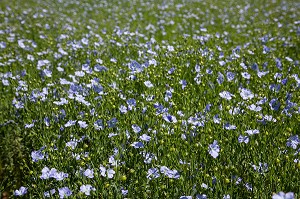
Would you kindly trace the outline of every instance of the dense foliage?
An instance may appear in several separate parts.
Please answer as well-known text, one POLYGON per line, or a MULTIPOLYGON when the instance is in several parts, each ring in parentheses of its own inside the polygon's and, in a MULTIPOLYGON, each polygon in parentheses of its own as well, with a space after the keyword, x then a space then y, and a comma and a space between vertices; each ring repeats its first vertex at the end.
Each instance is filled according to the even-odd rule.
POLYGON ((97 1, 55 0, 51 1, 33 0, 1 0, 0 8, 0 193, 6 191, 13 197, 36 198, 177 198, 185 199, 196 198, 300 198, 300 64, 300 1, 284 0, 259 1, 255 0, 236 1, 232 0, 118 0, 97 1))

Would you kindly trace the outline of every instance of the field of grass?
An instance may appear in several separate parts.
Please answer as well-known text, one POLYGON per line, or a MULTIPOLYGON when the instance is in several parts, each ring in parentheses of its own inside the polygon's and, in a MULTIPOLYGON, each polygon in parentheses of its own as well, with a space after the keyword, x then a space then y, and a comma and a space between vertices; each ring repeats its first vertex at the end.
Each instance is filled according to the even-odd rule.
POLYGON ((87 0, 1 0, 0 5, 0 194, 6 192, 13 198, 56 198, 139 199, 146 198, 179 199, 202 199, 211 198, 222 199, 251 198, 296 199, 300 197, 300 2, 291 0, 118 0, 97 1, 87 0))

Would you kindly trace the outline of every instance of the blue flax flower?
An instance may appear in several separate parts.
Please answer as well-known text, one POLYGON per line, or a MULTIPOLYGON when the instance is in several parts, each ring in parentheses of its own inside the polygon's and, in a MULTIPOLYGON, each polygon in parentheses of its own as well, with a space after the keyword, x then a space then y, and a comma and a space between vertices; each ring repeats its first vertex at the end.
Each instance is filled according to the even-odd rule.
POLYGON ((200 194, 202 195, 198 194, 196 195, 196 199, 207 199, 208 198, 206 194, 200 194))
POLYGON ((149 170, 148 168, 147 177, 148 179, 152 180, 152 179, 160 177, 159 170, 156 168, 150 168, 149 170))
POLYGON ((77 145, 77 141, 70 141, 66 143, 66 146, 71 148, 73 151, 75 149, 77 145))
POLYGON ((122 114, 128 113, 127 112, 127 107, 123 105, 121 105, 119 109, 122 114))
POLYGON ((106 176, 110 179, 113 178, 113 177, 115 173, 116 172, 112 169, 111 168, 107 169, 103 166, 101 164, 100 167, 100 173, 103 177, 107 177, 106 176))
POLYGON ((142 129, 136 124, 134 124, 133 123, 132 128, 135 133, 139 133, 142 129))
POLYGON ((59 181, 65 180, 63 179, 68 177, 68 174, 63 172, 56 172, 54 176, 55 179, 59 181))
POLYGON ((130 110, 134 109, 132 108, 136 106, 136 100, 133 98, 129 99, 126 101, 126 102, 128 106, 128 109, 130 110))
POLYGON ((219 95, 220 97, 225 99, 230 100, 232 99, 232 95, 233 97, 234 95, 227 91, 223 91, 219 93, 219 95))
POLYGON ((180 199, 192 199, 192 196, 181 196, 180 199))
POLYGON ((78 123, 81 128, 85 128, 89 126, 88 125, 85 121, 78 121, 78 123))
POLYGON ((251 166, 253 167, 255 171, 260 172, 258 173, 262 174, 268 171, 268 164, 266 163, 262 163, 260 161, 258 166, 254 165, 251 166))
POLYGON ((239 143, 243 143, 243 142, 247 144, 249 141, 249 137, 247 136, 239 135, 238 140, 239 143))
POLYGON ((224 75, 220 72, 218 72, 218 74, 217 81, 220 86, 224 81, 224 75))
POLYGON ((128 190, 122 189, 121 192, 123 196, 127 195, 128 194, 128 190))
POLYGON ((21 186, 19 190, 15 190, 14 195, 17 196, 21 196, 26 194, 28 189, 28 188, 21 186))
POLYGON ((228 81, 230 81, 234 80, 235 76, 235 73, 231 72, 227 72, 226 75, 228 81))
POLYGON ((300 143, 300 140, 298 135, 294 135, 296 136, 292 136, 288 138, 286 145, 289 147, 294 148, 292 149, 297 149, 297 147, 300 143))
POLYGON ((59 193, 60 199, 62 199, 66 197, 68 197, 72 195, 72 191, 67 187, 62 187, 64 188, 60 188, 58 189, 59 193))
POLYGON ((93 170, 89 169, 86 169, 86 171, 84 173, 85 176, 89 178, 94 178, 94 174, 93 170))
POLYGON ((150 88, 154 86, 150 81, 145 81, 144 83, 146 87, 150 88))
POLYGON ((180 176, 179 172, 176 170, 172 170, 165 166, 161 166, 160 171, 160 172, 164 174, 168 177, 171 178, 178 179, 180 176))
POLYGON ((72 121, 74 120, 70 120, 63 126, 68 127, 72 126, 76 124, 76 120, 72 121))
POLYGON ((141 142, 134 142, 130 145, 137 149, 138 148, 144 148, 144 144, 141 142))
POLYGON ((278 111, 280 107, 281 104, 280 103, 277 98, 273 98, 275 99, 270 100, 269 105, 272 111, 273 110, 278 111))
POLYGON ((81 185, 80 189, 80 193, 81 192, 88 196, 90 195, 90 191, 93 191, 91 190, 95 191, 96 189, 90 185, 88 184, 86 185, 81 185))
POLYGON ((243 99, 244 100, 250 99, 254 98, 254 94, 248 89, 244 88, 240 88, 239 91, 240 91, 240 95, 243 99))
POLYGON ((99 119, 98 120, 94 122, 94 128, 97 130, 103 130, 104 128, 103 120, 99 119))
POLYGON ((36 161, 40 160, 44 159, 44 153, 43 153, 39 150, 38 151, 34 151, 31 153, 32 161, 34 162, 38 162, 36 161))
POLYGON ((164 120, 170 123, 176 123, 177 121, 176 117, 168 114, 164 114, 163 117, 164 120))
POLYGON ((107 122, 108 127, 110 128, 114 128, 116 125, 118 120, 115 118, 113 118, 107 122))
POLYGON ((234 125, 232 125, 228 123, 226 123, 225 125, 224 123, 224 128, 227 130, 232 130, 236 129, 236 126, 234 125))
POLYGON ((255 129, 253 130, 246 130, 245 133, 247 133, 249 135, 259 134, 259 130, 255 129))
POLYGON ((215 158, 219 155, 220 149, 220 148, 217 141, 215 139, 213 143, 209 145, 209 149, 208 150, 209 154, 214 158, 215 158))
POLYGON ((272 199, 294 199, 294 193, 292 192, 285 193, 283 192, 279 192, 278 194, 274 194, 272 197, 272 199))
POLYGON ((44 196, 47 197, 49 197, 55 193, 56 191, 57 190, 53 189, 52 190, 44 192, 44 196))
POLYGON ((144 133, 141 137, 140 135, 140 139, 144 141, 149 142, 151 139, 151 137, 145 134, 144 133))

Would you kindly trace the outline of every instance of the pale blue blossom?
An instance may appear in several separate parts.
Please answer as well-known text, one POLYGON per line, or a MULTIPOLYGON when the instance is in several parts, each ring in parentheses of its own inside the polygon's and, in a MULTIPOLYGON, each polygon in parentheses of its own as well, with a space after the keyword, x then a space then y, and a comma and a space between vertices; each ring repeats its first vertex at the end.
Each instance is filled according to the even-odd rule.
POLYGON ((197 194, 196 197, 196 199, 208 199, 207 195, 205 194, 197 194))
POLYGON ((259 134, 259 130, 258 129, 255 129, 251 130, 246 130, 245 133, 247 133, 249 135, 259 134))
POLYGON ((86 196, 89 196, 91 191, 95 191, 96 189, 92 186, 89 184, 85 185, 81 185, 80 188, 80 192, 84 193, 86 196))
POLYGON ((140 135, 140 139, 144 141, 149 142, 151 139, 151 137, 145 134, 144 133, 141 137, 140 135))
POLYGON ((54 178, 58 181, 61 181, 68 177, 68 174, 63 172, 57 172, 54 174, 54 178))
POLYGON ((141 142, 134 142, 130 145, 137 149, 138 148, 144 148, 144 144, 141 142))
POLYGON ((70 120, 63 126, 68 127, 72 126, 76 124, 76 120, 72 121, 74 120, 70 120))
POLYGON ((135 133, 139 133, 142 129, 136 124, 134 124, 133 123, 132 128, 135 133))
POLYGON ((231 198, 229 194, 225 195, 224 194, 223 199, 230 199, 231 198))
POLYGON ((89 178, 94 178, 94 173, 93 169, 86 169, 84 173, 85 176, 89 178))
POLYGON ((44 153, 43 153, 39 150, 37 151, 33 151, 31 154, 32 160, 33 162, 37 162, 39 160, 43 160, 44 158, 44 153))
POLYGON ((241 88, 239 89, 240 93, 240 96, 245 100, 254 98, 254 95, 251 91, 251 90, 245 88, 241 88))
POLYGON ((147 177, 147 178, 151 180, 152 179, 154 179, 160 177, 160 174, 158 169, 156 168, 150 168, 149 170, 148 168, 147 177))
POLYGON ((146 87, 150 88, 154 86, 150 81, 145 81, 144 83, 146 87))
POLYGON ((234 95, 227 91, 223 91, 219 93, 219 96, 222 98, 229 100, 231 100, 234 95))
POLYGON ((122 114, 128 113, 127 112, 127 107, 123 105, 121 105, 119 109, 122 114))
POLYGON ((262 163, 260 161, 258 166, 254 165, 251 166, 254 168, 255 172, 256 171, 261 174, 262 174, 268 171, 268 164, 266 163, 262 163))
POLYGON ((109 179, 113 178, 113 177, 115 173, 116 172, 112 169, 111 168, 107 169, 103 166, 101 164, 100 166, 100 172, 101 176, 111 178, 109 179))
POLYGON ((128 194, 128 190, 122 189, 121 192, 123 196, 127 195, 128 194))
POLYGON ((224 126, 225 129, 228 130, 232 130, 236 129, 236 126, 234 125, 228 124, 230 123, 225 123, 224 126))
POLYGON ((15 196, 22 196, 26 194, 28 189, 28 188, 21 186, 19 190, 15 190, 14 193, 15 196))
POLYGON ((287 146, 293 148, 293 149, 297 149, 297 147, 300 143, 300 140, 298 135, 294 135, 294 136, 289 137, 286 144, 287 146))
POLYGON ((164 114, 163 117, 164 120, 170 123, 176 123, 177 121, 176 117, 172 115, 166 114, 164 114))
POLYGON ((220 148, 217 141, 215 139, 213 143, 209 145, 209 147, 208 151, 210 155, 214 158, 218 157, 220 150, 220 148))
POLYGON ((161 173, 166 175, 167 177, 171 178, 178 179, 180 176, 179 172, 176 170, 172 170, 165 166, 161 166, 160 171, 161 173))
POLYGON ((44 196, 47 197, 49 197, 55 193, 57 191, 54 189, 52 189, 49 191, 44 192, 44 196))
POLYGON ((249 137, 247 136, 239 135, 238 140, 239 143, 243 143, 243 142, 247 144, 249 141, 249 137))
POLYGON ((66 146, 71 148, 73 151, 75 149, 78 143, 77 141, 70 141, 66 143, 66 146))
POLYGON ((79 126, 82 128, 87 128, 88 126, 88 124, 84 121, 78 121, 79 126))
POLYGON ((272 197, 272 199, 294 199, 294 193, 292 192, 285 193, 281 191, 282 192, 277 193, 279 194, 274 194, 272 197))
POLYGON ((192 196, 181 196, 180 199, 192 199, 192 196))
POLYGON ((58 190, 60 198, 61 199, 66 198, 64 197, 68 197, 72 195, 72 191, 67 187, 62 187, 64 188, 59 188, 58 190))
POLYGON ((242 72, 241 74, 243 78, 248 79, 252 78, 251 77, 251 75, 250 74, 246 72, 242 72))

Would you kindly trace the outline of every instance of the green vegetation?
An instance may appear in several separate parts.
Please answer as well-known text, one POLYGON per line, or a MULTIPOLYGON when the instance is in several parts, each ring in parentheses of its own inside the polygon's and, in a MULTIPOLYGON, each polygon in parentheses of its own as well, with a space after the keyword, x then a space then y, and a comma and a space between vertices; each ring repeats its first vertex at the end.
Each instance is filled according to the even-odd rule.
POLYGON ((184 199, 199 198, 300 198, 300 192, 300 66, 300 22, 299 9, 300 5, 297 1, 279 0, 266 1, 248 0, 244 1, 196 0, 147 1, 143 0, 78 1, 72 0, 43 1, 38 0, 2 0, 0 5, 0 193, 7 191, 12 197, 35 198, 179 198, 184 199))

